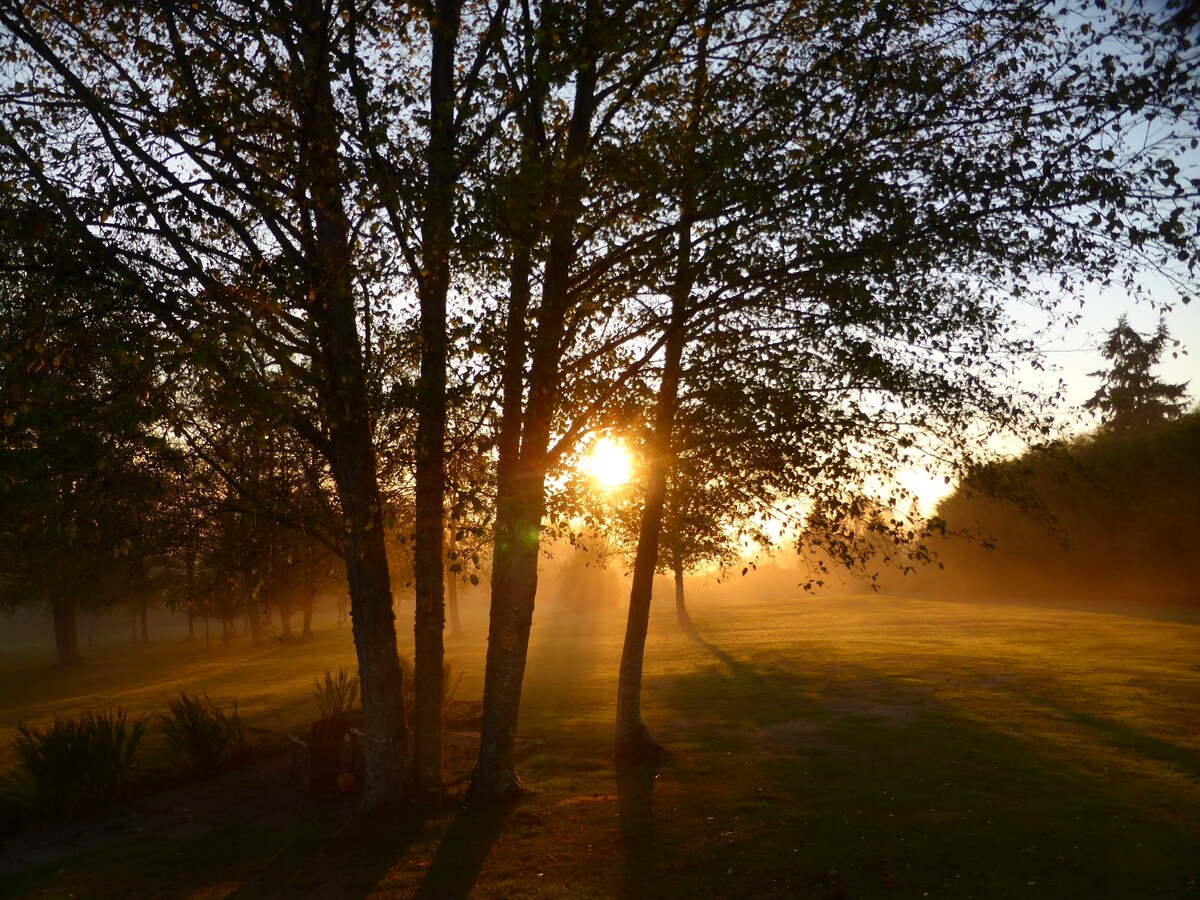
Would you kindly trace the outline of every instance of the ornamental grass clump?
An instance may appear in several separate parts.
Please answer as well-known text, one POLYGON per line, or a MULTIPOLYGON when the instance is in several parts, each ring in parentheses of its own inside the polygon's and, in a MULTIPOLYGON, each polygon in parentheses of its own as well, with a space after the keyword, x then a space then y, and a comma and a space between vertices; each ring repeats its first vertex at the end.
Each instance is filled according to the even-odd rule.
POLYGON ((57 717, 52 725, 44 729, 32 729, 18 722, 14 748, 19 768, 33 790, 35 805, 46 817, 72 819, 87 810, 119 803, 128 797, 134 769, 134 757, 145 730, 146 718, 130 720, 124 708, 108 706, 99 712, 87 711, 78 718, 57 717))
POLYGON ((209 776, 235 761, 246 752, 246 742, 235 699, 232 714, 228 716, 213 703, 206 693, 202 696, 181 692, 179 699, 168 701, 170 712, 160 716, 162 729, 177 765, 183 773, 200 777, 209 776))
MULTIPOLYGON (((448 703, 456 694, 464 674, 462 671, 455 671, 453 660, 448 658, 443 660, 442 679, 442 704, 448 703)), ((400 656, 403 685, 403 690, 407 700, 411 701, 415 693, 415 668, 413 662, 406 656, 400 656)))
POLYGON ((359 683, 358 675, 349 673, 345 668, 339 668, 336 674, 326 671, 323 681, 318 678, 315 682, 315 692, 322 720, 346 717, 358 697, 359 683))

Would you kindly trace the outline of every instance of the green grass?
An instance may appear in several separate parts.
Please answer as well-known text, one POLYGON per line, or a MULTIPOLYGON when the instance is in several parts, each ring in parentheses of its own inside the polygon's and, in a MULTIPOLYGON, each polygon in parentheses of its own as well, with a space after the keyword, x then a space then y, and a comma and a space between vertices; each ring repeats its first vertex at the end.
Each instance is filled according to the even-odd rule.
MULTIPOLYGON (((232 896, 325 895, 532 897, 1189 897, 1200 891, 1200 626, 1113 615, 902 599, 832 597, 750 603, 694 602, 699 643, 673 630, 666 605, 655 613, 647 656, 644 712, 652 731, 675 755, 662 769, 616 777, 611 764, 612 705, 624 621, 619 614, 561 615, 549 608, 536 613, 520 732, 524 740, 546 741, 520 760, 521 773, 532 794, 511 808, 479 812, 449 806, 439 813, 380 820, 316 813, 278 828, 233 828, 185 838, 141 837, 27 871, 0 887, 14 895, 232 896)), ((134 713, 165 708, 164 694, 205 690, 216 699, 237 696, 242 714, 282 728, 316 717, 312 678, 353 661, 348 632, 329 631, 311 644, 210 652, 165 648, 90 655, 77 674, 30 664, 0 670, 0 709, 33 723, 102 698, 118 700, 134 713)), ((465 676, 459 697, 479 697, 485 645, 479 638, 451 649, 465 676)))

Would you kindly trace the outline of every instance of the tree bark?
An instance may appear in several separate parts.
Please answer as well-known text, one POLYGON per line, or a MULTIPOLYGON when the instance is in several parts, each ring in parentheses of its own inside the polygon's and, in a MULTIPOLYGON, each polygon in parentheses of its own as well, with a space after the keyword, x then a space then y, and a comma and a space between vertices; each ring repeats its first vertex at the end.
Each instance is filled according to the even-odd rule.
POLYGON ((52 603, 52 611, 57 657, 57 665, 62 666, 72 665, 78 658, 78 642, 76 624, 75 604, 72 599, 56 593, 52 603))
POLYGON ((422 225, 422 272, 418 282, 421 342, 415 487, 416 492, 414 571, 415 600, 414 721, 415 728, 414 791, 421 797, 436 798, 442 795, 442 694, 444 655, 444 537, 447 328, 447 310, 454 213, 453 204, 456 175, 454 59, 460 20, 460 0, 438 0, 433 22, 430 85, 430 137, 427 153, 426 200, 422 225))

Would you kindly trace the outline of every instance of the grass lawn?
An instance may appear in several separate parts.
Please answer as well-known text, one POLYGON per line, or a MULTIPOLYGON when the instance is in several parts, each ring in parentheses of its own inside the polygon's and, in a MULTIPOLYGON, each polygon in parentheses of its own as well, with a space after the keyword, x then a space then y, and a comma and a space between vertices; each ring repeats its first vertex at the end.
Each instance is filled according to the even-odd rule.
MULTIPOLYGON (((611 717, 623 628, 621 613, 566 614, 549 608, 536 613, 522 713, 522 738, 535 744, 519 766, 531 795, 511 807, 475 812, 449 802, 442 811, 374 819, 326 809, 271 827, 236 826, 187 836, 145 835, 26 870, 0 883, 7 895, 249 897, 269 896, 576 897, 1200 897, 1200 624, 1071 611, 888 598, 822 597, 741 603, 693 602, 699 641, 674 630, 667 607, 656 610, 647 656, 645 716, 654 734, 674 755, 661 769, 616 777, 611 764, 611 717)), ((135 712, 165 708, 164 694, 203 689, 221 703, 235 697, 251 725, 294 731, 315 716, 311 681, 327 668, 354 662, 349 632, 328 630, 310 644, 209 651, 187 645, 94 649, 75 671, 50 668, 45 659, 0 658, 0 729, 17 717, 34 724, 105 698, 118 700, 135 712)), ((478 637, 449 650, 465 675, 458 696, 480 696, 485 642, 478 637)), ((485 624, 470 620, 471 634, 483 636, 485 624)))

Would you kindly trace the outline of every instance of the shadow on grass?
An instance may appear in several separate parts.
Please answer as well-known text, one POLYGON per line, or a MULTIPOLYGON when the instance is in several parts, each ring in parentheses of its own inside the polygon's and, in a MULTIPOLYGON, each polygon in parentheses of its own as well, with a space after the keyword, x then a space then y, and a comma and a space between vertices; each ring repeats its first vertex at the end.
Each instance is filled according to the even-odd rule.
MULTIPOLYGON (((1034 883, 1061 896, 1181 895, 1196 885, 1200 843, 1195 792, 1155 772, 1131 768, 1116 779, 1103 774, 1089 747, 1063 746, 1026 724, 1030 708, 1083 725, 1107 742, 1190 775, 1196 768, 1184 749, 1123 721, 1105 719, 1065 701, 1051 709, 1039 695, 1014 694, 1011 714, 974 701, 969 671, 942 695, 937 678, 926 682, 891 678, 864 661, 825 658, 820 668, 769 656, 738 660, 695 633, 692 637, 720 663, 664 678, 663 704, 677 714, 668 742, 698 748, 667 775, 673 803, 688 786, 704 785, 702 807, 721 838, 679 876, 679 893, 696 893, 733 875, 745 896, 809 895, 874 896, 888 890, 906 897, 952 889, 964 895, 997 896, 1020 893, 1034 883), (1168 811, 1163 799, 1179 795, 1178 811, 1168 811), (749 834, 778 835, 766 841, 742 837, 749 834)), ((979 697, 985 698, 990 686, 981 678, 979 697)), ((640 808, 649 821, 649 797, 640 808)))
POLYGON ((661 767, 651 765, 618 767, 616 777, 617 785, 619 828, 619 844, 621 860, 622 883, 626 892, 636 893, 645 883, 647 877, 656 867, 659 857, 652 804, 652 797, 661 767))
POLYGON ((474 885, 494 844, 518 801, 514 800, 502 803, 478 807, 464 807, 458 813, 440 843, 423 881, 414 896, 428 900, 453 900, 467 897, 474 885))
POLYGON ((403 857, 412 843, 420 836, 426 820, 426 815, 407 809, 401 813, 357 815, 309 833, 303 833, 293 840, 276 845, 274 852, 269 852, 270 842, 260 840, 257 845, 265 851, 260 868, 233 893, 226 895, 235 898, 254 898, 266 896, 321 896, 366 897, 403 857))
POLYGON ((694 624, 690 622, 681 629, 687 637, 700 646, 728 668, 731 673, 737 678, 745 680, 754 681, 758 680, 758 673, 750 666, 736 659, 726 652, 705 639, 696 628, 694 624))

